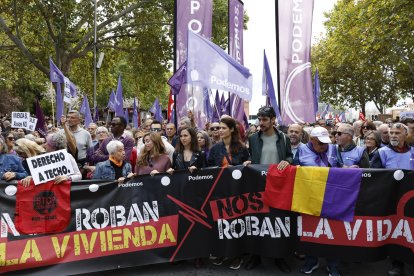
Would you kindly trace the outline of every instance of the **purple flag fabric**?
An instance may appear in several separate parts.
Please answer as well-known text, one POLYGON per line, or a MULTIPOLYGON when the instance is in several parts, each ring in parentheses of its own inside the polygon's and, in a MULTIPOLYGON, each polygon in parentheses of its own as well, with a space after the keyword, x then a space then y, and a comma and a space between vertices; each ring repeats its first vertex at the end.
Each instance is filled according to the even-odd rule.
POLYGON ((119 75, 117 87, 115 98, 115 116, 124 116, 123 101, 123 93, 121 79, 121 75, 119 75))
POLYGON ((323 112, 322 112, 320 117, 321 119, 325 119, 326 116, 330 107, 330 106, 331 105, 327 104, 323 112))
POLYGON ((340 113, 339 118, 340 122, 346 122, 345 111, 344 111, 340 113))
POLYGON ((176 44, 176 64, 178 68, 184 63, 187 57, 187 50, 188 30, 199 33, 208 38, 210 38, 212 33, 212 23, 213 1, 209 0, 199 0, 195 2, 186 0, 176 0, 177 8, 176 44))
POLYGON ((356 202, 358 197, 362 176, 362 169, 356 168, 352 169, 336 168, 330 168, 326 183, 324 198, 320 215, 321 217, 332 218, 336 220, 349 221, 353 221, 356 202), (342 183, 339 186, 338 183, 342 183), (346 179, 346 181, 342 180, 346 179))
POLYGON ((149 110, 150 112, 154 114, 154 118, 159 121, 162 122, 163 119, 162 116, 161 104, 160 106, 158 98, 156 98, 152 106, 149 110))
POLYGON ((114 111, 115 111, 115 94, 113 90, 111 91, 113 92, 111 92, 107 107, 109 110, 114 111))
POLYGON ((83 98, 83 99, 79 112, 84 115, 85 120, 84 122, 84 126, 86 127, 90 126, 88 125, 93 122, 91 114, 89 105, 87 96, 85 95, 83 98))
POLYGON ((224 99, 224 93, 222 94, 221 103, 221 115, 226 114, 226 115, 230 115, 229 112, 229 106, 230 98, 224 99))
POLYGON ((281 125, 283 124, 282 118, 280 114, 279 107, 276 98, 273 82, 268 62, 267 57, 265 51, 264 52, 264 65, 263 69, 262 88, 262 95, 265 95, 270 103, 270 104, 274 109, 275 110, 278 123, 281 125))
POLYGON ((128 125, 129 123, 129 113, 128 108, 125 108, 124 113, 124 117, 126 120, 128 125))
POLYGON ((63 114, 63 107, 64 107, 62 95, 61 88, 61 83, 56 83, 56 119, 57 125, 60 125, 60 119, 63 114))
MULTIPOLYGON (((195 1, 181 0, 177 0, 176 3, 176 37, 176 50, 175 54, 176 64, 175 71, 187 60, 188 30, 195 32, 208 38, 210 38, 212 33, 212 23, 213 1, 209 0, 199 0, 195 1)), ((178 120, 187 115, 189 110, 193 111, 195 122, 199 128, 204 128, 206 121, 206 117, 203 108, 203 89, 188 88, 188 85, 182 85, 180 92, 176 95, 175 102, 176 115, 178 120)))
MULTIPOLYGON (((50 79, 52 83, 64 83, 65 81, 65 77, 64 75, 58 67, 56 66, 51 58, 49 58, 50 72, 50 79)), ((69 80, 69 82, 70 92, 72 97, 76 97, 77 95, 77 89, 76 85, 69 80)))
POLYGON ((295 1, 277 0, 278 9, 279 27, 278 33, 279 37, 279 43, 278 47, 279 53, 279 64, 281 107, 283 124, 314 122, 315 118, 313 98, 310 56, 313 8, 314 4, 314 0, 302 1, 295 1))
POLYGON ((133 127, 137 129, 139 127, 138 122, 138 112, 136 103, 136 99, 134 96, 133 111, 133 127))
POLYGON ((215 100, 214 104, 213 113, 213 118, 212 122, 218 122, 220 121, 221 113, 221 104, 219 94, 217 90, 216 92, 215 100))
POLYGON ((244 10, 243 3, 239 0, 228 0, 229 10, 229 52, 232 57, 240 64, 244 64, 243 59, 243 24, 244 24, 243 20, 244 10))
POLYGON ((38 99, 36 99, 35 108, 35 113, 36 117, 38 120, 36 125, 35 130, 39 132, 39 133, 42 137, 46 137, 47 135, 47 129, 45 117, 41 107, 38 99))
POLYGON ((315 73, 314 80, 314 87, 313 91, 314 101, 314 105, 315 115, 318 111, 318 105, 320 94, 320 84, 318 70, 317 68, 315 73))
POLYGON ((189 31, 188 37, 187 64, 187 82, 190 84, 200 86, 204 88, 211 88, 224 90, 238 95, 245 100, 250 101, 252 96, 252 76, 249 70, 240 64, 218 46, 199 35, 189 31))
POLYGON ((211 90, 207 89, 204 89, 204 96, 203 94, 204 102, 204 111, 207 118, 207 121, 210 122, 213 117, 213 110, 211 105, 210 98, 211 90))
POLYGON ((176 95, 180 92, 182 85, 186 83, 187 81, 187 77, 186 62, 184 62, 181 66, 168 81, 167 83, 169 84, 172 90, 172 95, 176 95))
MULTIPOLYGON (((244 65, 243 49, 244 51, 243 42, 243 20, 244 8, 243 3, 239 0, 229 0, 228 4, 229 6, 229 54, 240 64, 244 65)), ((244 108, 244 101, 238 96, 234 94, 231 94, 230 101, 230 115, 238 121, 242 122, 245 115, 244 108)))
POLYGON ((99 110, 97 106, 96 105, 94 115, 93 122, 95 122, 95 123, 99 121, 99 110))

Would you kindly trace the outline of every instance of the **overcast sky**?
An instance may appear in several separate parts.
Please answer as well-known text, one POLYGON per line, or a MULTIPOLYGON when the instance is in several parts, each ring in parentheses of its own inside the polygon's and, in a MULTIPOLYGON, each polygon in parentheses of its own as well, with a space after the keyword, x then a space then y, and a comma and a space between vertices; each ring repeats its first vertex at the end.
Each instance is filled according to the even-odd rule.
MULTIPOLYGON (((256 114, 259 107, 265 104, 265 98, 261 96, 262 90, 263 54, 263 50, 265 50, 269 63, 274 83, 276 87, 276 52, 275 15, 275 0, 244 0, 244 7, 249 17, 248 30, 244 30, 244 62, 246 67, 250 69, 253 75, 253 98, 250 104, 250 115, 256 114)), ((337 0, 314 0, 314 8, 312 32, 312 44, 325 33, 323 22, 327 19, 323 16, 323 12, 328 11, 332 9, 337 0)))

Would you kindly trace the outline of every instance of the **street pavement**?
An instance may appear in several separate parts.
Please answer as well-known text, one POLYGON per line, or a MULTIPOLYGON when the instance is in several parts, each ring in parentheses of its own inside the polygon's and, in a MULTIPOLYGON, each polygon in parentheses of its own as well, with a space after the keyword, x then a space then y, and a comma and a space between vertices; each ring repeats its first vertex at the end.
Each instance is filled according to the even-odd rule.
MULTIPOLYGON (((109 275, 174 275, 204 275, 208 276, 227 275, 282 275, 299 276, 307 275, 298 272, 303 262, 293 257, 286 260, 291 265, 292 273, 283 273, 275 266, 272 259, 268 258, 262 258, 262 262, 259 266, 252 270, 245 270, 243 267, 238 270, 232 270, 228 268, 228 263, 218 266, 213 265, 208 259, 203 259, 204 264, 201 268, 195 269, 193 261, 186 261, 175 264, 165 263, 138 267, 122 268, 109 271, 85 274, 86 275, 94 275, 98 276, 109 275)), ((341 275, 370 276, 387 275, 387 271, 391 266, 390 260, 384 260, 379 262, 365 263, 357 263, 341 262, 339 267, 341 275)), ((324 276, 328 275, 324 259, 320 259, 320 267, 310 275, 320 276, 324 276)), ((414 275, 414 269, 412 265, 406 265, 405 275, 414 275)))

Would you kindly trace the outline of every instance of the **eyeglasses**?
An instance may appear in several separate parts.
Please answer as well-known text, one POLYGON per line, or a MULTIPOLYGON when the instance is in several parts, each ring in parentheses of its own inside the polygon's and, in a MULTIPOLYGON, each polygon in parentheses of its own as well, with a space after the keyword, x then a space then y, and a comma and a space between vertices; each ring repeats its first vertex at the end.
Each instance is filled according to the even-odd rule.
POLYGON ((151 128, 151 131, 154 132, 160 132, 163 130, 160 128, 151 128))
POLYGON ((96 132, 96 134, 107 134, 107 132, 105 131, 98 131, 100 132, 96 132))
POLYGON ((365 140, 370 141, 375 141, 375 138, 371 137, 366 137, 365 140))
POLYGON ((337 134, 339 136, 343 135, 341 134, 345 134, 352 135, 349 133, 337 131, 336 130, 335 135, 337 134))
POLYGON ((14 141, 16 139, 13 137, 8 137, 6 138, 10 141, 14 141))
POLYGON ((220 127, 212 127, 211 126, 210 131, 216 131, 220 129, 220 127))

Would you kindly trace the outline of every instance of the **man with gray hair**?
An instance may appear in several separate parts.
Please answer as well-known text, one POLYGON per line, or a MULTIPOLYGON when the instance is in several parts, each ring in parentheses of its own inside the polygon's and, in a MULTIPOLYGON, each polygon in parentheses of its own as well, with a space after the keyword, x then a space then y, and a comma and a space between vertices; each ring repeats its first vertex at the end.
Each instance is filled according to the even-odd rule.
POLYGON ((74 137, 76 141, 76 146, 78 151, 77 158, 77 163, 82 167, 86 161, 87 151, 92 145, 92 139, 90 133, 84 129, 80 126, 81 120, 81 116, 78 110, 72 110, 68 112, 66 118, 67 122, 66 122, 68 126, 70 131, 74 137))
MULTIPOLYGON (((390 142, 388 146, 383 147, 378 150, 372 159, 372 168, 402 169, 409 170, 414 170, 414 147, 408 145, 407 141, 408 133, 408 127, 401 123, 396 123, 391 125, 389 132, 390 138, 390 142)), ((404 262, 396 259, 392 259, 392 268, 388 271, 388 275, 395 276, 400 275, 404 275, 404 262)))
POLYGON ((98 144, 98 139, 96 137, 97 124, 93 123, 91 123, 89 124, 87 129, 91 136, 93 146, 96 146, 94 145, 98 144))
POLYGON ((389 128, 388 124, 384 124, 386 123, 382 124, 377 128, 377 129, 380 134, 381 138, 381 142, 380 147, 383 147, 388 145, 390 140, 389 133, 389 128))

